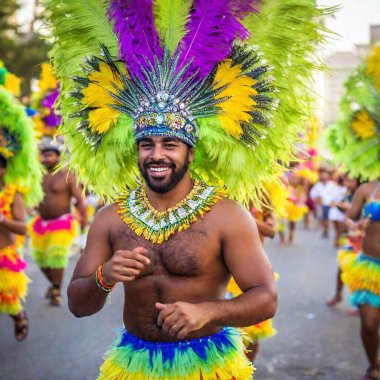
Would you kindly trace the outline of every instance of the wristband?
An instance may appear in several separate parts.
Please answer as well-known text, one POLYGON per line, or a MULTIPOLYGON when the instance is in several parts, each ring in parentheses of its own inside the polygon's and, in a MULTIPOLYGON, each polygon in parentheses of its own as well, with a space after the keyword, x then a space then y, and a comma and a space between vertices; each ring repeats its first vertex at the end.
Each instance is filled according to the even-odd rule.
POLYGON ((107 293, 111 292, 112 290, 115 286, 115 284, 111 285, 106 284, 106 283, 103 276, 103 267, 101 266, 99 266, 95 274, 95 279, 96 283, 100 289, 107 293))

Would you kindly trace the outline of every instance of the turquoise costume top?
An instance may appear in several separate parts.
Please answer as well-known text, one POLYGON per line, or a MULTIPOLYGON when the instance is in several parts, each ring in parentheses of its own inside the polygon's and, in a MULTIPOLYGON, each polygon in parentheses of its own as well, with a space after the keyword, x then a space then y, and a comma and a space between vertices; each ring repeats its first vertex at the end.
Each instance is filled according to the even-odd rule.
POLYGON ((377 185, 376 185, 371 193, 370 197, 366 203, 363 210, 364 217, 369 219, 374 222, 380 222, 380 199, 376 199, 375 196, 378 189, 380 189, 380 180, 377 185))

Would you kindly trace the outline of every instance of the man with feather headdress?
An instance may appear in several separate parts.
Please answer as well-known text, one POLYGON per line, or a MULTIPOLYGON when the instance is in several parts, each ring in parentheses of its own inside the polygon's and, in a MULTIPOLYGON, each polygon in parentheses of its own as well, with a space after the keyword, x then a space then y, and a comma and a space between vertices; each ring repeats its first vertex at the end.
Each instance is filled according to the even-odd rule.
POLYGON ((49 0, 47 9, 55 40, 51 58, 61 84, 62 130, 69 153, 68 162, 84 184, 107 199, 118 199, 98 212, 90 230, 86 248, 78 263, 68 290, 70 310, 79 317, 99 312, 116 283, 121 282, 125 291, 124 324, 101 369, 100 379, 182 378, 187 379, 250 379, 254 368, 245 357, 240 332, 235 328, 255 324, 272 317, 276 309, 277 293, 270 264, 263 250, 254 220, 236 201, 246 206, 252 198, 257 201, 261 192, 260 183, 278 172, 278 162, 288 162, 291 157, 289 149, 299 130, 300 109, 307 108, 309 70, 315 66, 314 53, 317 43, 323 40, 316 19, 324 13, 310 0, 267 1, 260 9, 260 18, 255 13, 255 1, 221 0, 128 1, 124 0, 73 2, 49 0), (231 273, 244 293, 230 301, 223 298, 231 273), (252 46, 257 44, 270 59, 280 90, 276 91, 269 74, 270 67, 252 46))

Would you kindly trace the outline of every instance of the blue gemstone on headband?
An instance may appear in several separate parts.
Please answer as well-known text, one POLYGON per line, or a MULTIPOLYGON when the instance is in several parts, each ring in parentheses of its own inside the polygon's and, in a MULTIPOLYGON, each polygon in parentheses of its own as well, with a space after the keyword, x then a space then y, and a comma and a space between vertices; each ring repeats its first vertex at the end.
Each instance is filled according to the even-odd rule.
POLYGON ((156 117, 156 121, 158 124, 162 124, 164 120, 164 115, 162 114, 157 114, 156 117))

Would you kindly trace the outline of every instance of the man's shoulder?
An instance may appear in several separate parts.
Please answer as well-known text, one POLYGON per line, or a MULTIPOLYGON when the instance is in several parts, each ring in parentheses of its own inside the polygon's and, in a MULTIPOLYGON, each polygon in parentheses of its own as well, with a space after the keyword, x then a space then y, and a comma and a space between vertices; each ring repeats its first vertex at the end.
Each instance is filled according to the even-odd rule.
POLYGON ((224 221, 232 220, 232 219, 244 217, 249 214, 246 208, 245 208, 237 202, 229 198, 225 197, 220 200, 212 207, 211 211, 212 215, 217 217, 224 221))

